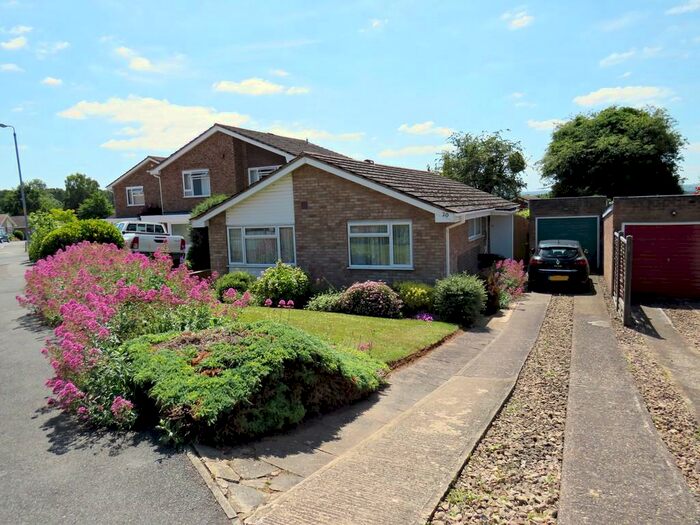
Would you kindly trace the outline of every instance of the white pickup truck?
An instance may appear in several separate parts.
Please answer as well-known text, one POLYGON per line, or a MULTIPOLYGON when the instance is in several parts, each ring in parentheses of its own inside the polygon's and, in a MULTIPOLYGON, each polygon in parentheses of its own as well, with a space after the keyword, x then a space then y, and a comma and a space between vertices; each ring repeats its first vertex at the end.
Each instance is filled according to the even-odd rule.
POLYGON ((144 222, 138 221, 126 221, 115 224, 124 237, 126 247, 132 251, 150 255, 160 250, 171 254, 177 265, 185 255, 186 251, 186 241, 184 237, 175 235, 169 235, 163 225, 159 223, 144 222))

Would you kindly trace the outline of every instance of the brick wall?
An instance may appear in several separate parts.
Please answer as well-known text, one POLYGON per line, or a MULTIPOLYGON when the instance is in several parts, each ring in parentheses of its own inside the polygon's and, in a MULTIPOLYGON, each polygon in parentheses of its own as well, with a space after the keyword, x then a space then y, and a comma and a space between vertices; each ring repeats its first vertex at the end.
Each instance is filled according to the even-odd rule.
POLYGON ((680 195, 678 196, 620 197, 616 197, 613 202, 614 210, 614 231, 620 231, 624 222, 695 222, 700 221, 700 197, 693 195, 680 195))
POLYGON ((222 213, 210 219, 208 229, 210 261, 211 269, 221 274, 228 273, 228 248, 226 224, 226 214, 222 213))
POLYGON ((487 240, 486 236, 470 241, 468 238, 468 222, 454 227, 449 230, 450 240, 450 273, 457 273, 466 271, 470 273, 476 273, 478 270, 478 254, 483 253, 487 250, 487 240))
POLYGON ((536 217, 578 216, 601 216, 607 207, 607 198, 603 196, 592 196, 588 197, 569 197, 546 199, 529 199, 530 219, 529 236, 531 244, 536 240, 535 230, 536 217))
POLYGON ((213 135, 165 167, 160 173, 163 193, 163 212, 188 212, 205 198, 188 198, 183 196, 183 186, 182 171, 205 168, 209 170, 211 194, 224 194, 231 195, 241 191, 248 185, 247 174, 248 167, 275 165, 280 165, 286 163, 283 157, 220 132, 213 135))
POLYGON ((140 215, 143 210, 148 207, 160 208, 160 199, 158 179, 147 172, 157 164, 153 161, 150 161, 141 168, 125 179, 113 185, 112 189, 114 197, 115 209, 115 217, 134 217, 140 215), (126 188, 131 186, 143 186, 145 201, 145 206, 127 206, 126 188))
POLYGON ((434 215, 372 190, 309 166, 303 166, 293 173, 297 263, 315 278, 324 278, 334 285, 340 286, 369 279, 379 279, 389 282, 408 279, 430 282, 445 275, 445 224, 435 224, 434 215), (414 270, 348 270, 348 247, 347 222, 353 220, 369 220, 373 219, 412 219, 414 270))

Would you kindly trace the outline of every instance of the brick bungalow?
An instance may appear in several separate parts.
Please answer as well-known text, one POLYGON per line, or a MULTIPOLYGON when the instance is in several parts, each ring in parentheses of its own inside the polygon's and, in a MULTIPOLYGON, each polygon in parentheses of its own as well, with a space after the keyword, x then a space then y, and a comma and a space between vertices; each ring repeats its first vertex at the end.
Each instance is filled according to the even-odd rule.
POLYGON ((256 274, 279 260, 299 265, 316 278, 338 285, 369 279, 381 279, 389 282, 408 279, 429 282, 459 271, 476 271, 478 253, 492 252, 511 257, 513 252, 513 218, 517 205, 493 195, 429 172, 380 165, 370 161, 359 161, 335 154, 305 151, 288 163, 212 209, 192 219, 193 227, 208 227, 212 269, 220 273, 241 269, 256 274))
POLYGON ((128 220, 140 220, 165 223, 173 234, 187 236, 191 210, 200 202, 213 194, 233 195, 241 192, 251 184, 293 159, 303 151, 342 156, 340 154, 304 140, 219 124, 215 125, 167 157, 148 156, 106 187, 114 193, 115 216, 111 221, 128 220))

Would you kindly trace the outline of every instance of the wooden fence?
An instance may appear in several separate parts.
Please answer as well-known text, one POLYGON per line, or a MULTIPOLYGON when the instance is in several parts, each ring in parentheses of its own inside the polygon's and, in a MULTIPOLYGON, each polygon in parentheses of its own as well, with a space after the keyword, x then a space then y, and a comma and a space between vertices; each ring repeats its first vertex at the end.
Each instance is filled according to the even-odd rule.
POLYGON ((611 291, 616 311, 621 317, 626 326, 632 326, 631 296, 632 290, 632 264, 633 242, 632 236, 625 236, 620 232, 615 232, 613 240, 613 251, 612 258, 613 262, 612 275, 612 289, 611 291))

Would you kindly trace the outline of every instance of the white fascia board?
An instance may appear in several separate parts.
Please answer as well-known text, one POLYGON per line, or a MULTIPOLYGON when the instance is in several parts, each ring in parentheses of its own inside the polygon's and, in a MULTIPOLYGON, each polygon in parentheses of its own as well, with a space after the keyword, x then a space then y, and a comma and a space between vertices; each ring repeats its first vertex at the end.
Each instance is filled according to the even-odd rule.
POLYGON ((518 209, 516 207, 515 209, 509 210, 495 210, 490 213, 490 215, 498 216, 502 216, 513 215, 517 213, 518 209))
MULTIPOLYGON (((113 186, 131 175, 142 167, 149 162, 156 160, 149 156, 148 156, 135 166, 108 185, 104 187, 111 191, 113 186)), ((149 173, 150 173, 154 170, 150 170, 149 173)))
POLYGON ((153 175, 159 175, 161 170, 170 164, 175 160, 191 150, 216 133, 220 132, 279 155, 283 156, 287 162, 293 159, 294 155, 250 138, 225 128, 220 127, 215 125, 207 131, 173 154, 162 162, 152 170, 148 171, 153 175))

